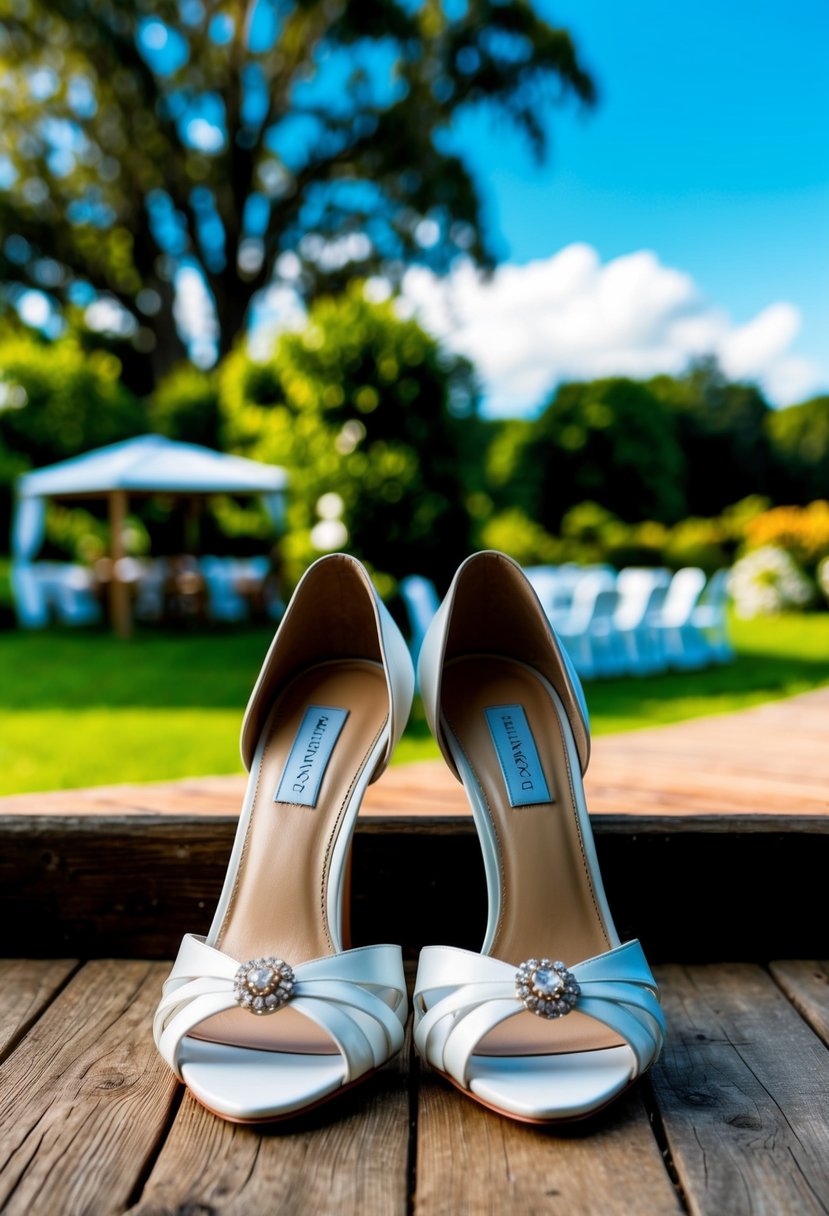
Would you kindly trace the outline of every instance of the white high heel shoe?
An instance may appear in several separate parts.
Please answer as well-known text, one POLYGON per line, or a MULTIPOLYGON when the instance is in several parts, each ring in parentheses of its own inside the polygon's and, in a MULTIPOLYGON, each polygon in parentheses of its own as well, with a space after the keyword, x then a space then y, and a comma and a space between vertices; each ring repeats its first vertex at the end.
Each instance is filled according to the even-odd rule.
POLYGON ((589 724, 580 682, 520 567, 502 553, 482 551, 462 564, 424 642, 419 665, 420 685, 428 720, 449 766, 466 788, 481 843, 489 895, 488 927, 481 954, 439 945, 422 950, 415 989, 415 1044, 420 1054, 457 1086, 484 1105, 519 1120, 544 1123, 590 1115, 617 1096, 658 1057, 665 1029, 657 989, 638 941, 620 943, 605 898, 584 797, 582 776, 589 760, 589 724))
POLYGON ((242 728, 241 755, 251 774, 223 891, 207 938, 185 935, 154 1019, 154 1037, 162 1057, 201 1103, 224 1118, 242 1122, 267 1121, 308 1110, 379 1067, 402 1046, 408 1009, 400 947, 391 944, 345 949, 344 910, 347 866, 353 829, 365 788, 381 774, 406 723, 413 694, 413 669, 406 644, 360 563, 345 554, 323 556, 307 570, 286 610, 250 699, 242 728))

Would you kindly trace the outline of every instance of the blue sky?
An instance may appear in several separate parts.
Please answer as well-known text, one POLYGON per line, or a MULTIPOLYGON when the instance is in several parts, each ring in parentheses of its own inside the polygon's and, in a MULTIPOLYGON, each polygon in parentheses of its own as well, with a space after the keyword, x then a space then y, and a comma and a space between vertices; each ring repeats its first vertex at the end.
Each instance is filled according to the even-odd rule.
POLYGON ((584 115, 571 106, 552 115, 553 153, 549 164, 540 169, 518 139, 493 138, 491 127, 483 120, 466 121, 458 133, 459 144, 475 165, 501 255, 518 264, 548 256, 573 242, 587 242, 604 262, 640 250, 654 250, 660 262, 689 274, 702 295, 727 311, 738 326, 775 301, 790 302, 800 313, 801 327, 789 350, 820 364, 819 387, 829 389, 829 93, 826 83, 829 39, 829 6, 822 0, 790 0, 785 6, 768 0, 699 0, 691 6, 638 0, 622 5, 596 0, 541 0, 539 7, 551 21, 570 30, 602 93, 597 110, 584 115))

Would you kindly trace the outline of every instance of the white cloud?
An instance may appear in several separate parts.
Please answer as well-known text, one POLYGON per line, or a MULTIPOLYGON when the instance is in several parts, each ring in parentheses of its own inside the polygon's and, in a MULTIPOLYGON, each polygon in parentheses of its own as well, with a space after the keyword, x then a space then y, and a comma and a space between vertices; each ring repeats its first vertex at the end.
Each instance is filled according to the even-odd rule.
POLYGON ((639 251, 602 264, 596 251, 587 244, 572 244, 550 258, 521 265, 503 264, 489 277, 481 277, 470 264, 462 264, 444 281, 419 267, 408 271, 404 283, 404 298, 426 327, 473 361, 481 374, 490 415, 524 414, 538 407, 556 383, 565 379, 587 379, 616 374, 644 377, 664 372, 679 374, 693 357, 714 352, 729 377, 758 381, 775 404, 788 404, 813 392, 822 378, 818 365, 789 352, 800 326, 799 311, 785 301, 769 305, 746 324, 736 327, 725 311, 704 298, 689 275, 663 264, 651 251, 639 251))

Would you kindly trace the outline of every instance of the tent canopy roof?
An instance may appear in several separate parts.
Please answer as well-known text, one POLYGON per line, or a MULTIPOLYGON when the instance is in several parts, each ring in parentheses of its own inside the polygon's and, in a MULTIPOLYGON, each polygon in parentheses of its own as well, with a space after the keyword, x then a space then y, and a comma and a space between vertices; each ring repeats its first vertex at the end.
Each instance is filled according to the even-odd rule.
POLYGON ((149 434, 98 449, 24 475, 17 482, 17 492, 23 498, 93 495, 117 491, 144 493, 201 494, 225 493, 275 494, 285 490, 288 478, 285 469, 214 451, 202 446, 175 441, 159 435, 149 434))

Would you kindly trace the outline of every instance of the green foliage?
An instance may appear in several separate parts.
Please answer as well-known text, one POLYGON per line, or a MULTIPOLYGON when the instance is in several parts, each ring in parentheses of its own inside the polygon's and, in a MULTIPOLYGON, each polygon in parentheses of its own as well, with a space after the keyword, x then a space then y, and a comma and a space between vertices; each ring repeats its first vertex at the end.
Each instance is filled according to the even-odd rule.
POLYGON ((510 426, 500 437, 489 464, 500 484, 508 490, 518 486, 519 504, 548 531, 555 532, 569 508, 587 499, 629 521, 652 518, 668 523, 681 516, 685 505, 682 490, 684 463, 673 416, 643 384, 618 378, 562 385, 541 416, 527 426, 510 426))
POLYGON ((268 24, 268 6, 230 0, 209 11, 167 0, 0 0, 0 154, 12 168, 12 181, 0 191, 0 230, 15 237, 0 253, 0 280, 12 288, 37 287, 61 310, 88 287, 122 306, 131 326, 131 340, 165 371, 183 354, 173 315, 175 270, 197 264, 213 297, 221 352, 231 349, 256 292, 281 278, 307 298, 341 288, 350 277, 381 271, 394 282, 413 260, 443 272, 459 253, 490 264, 494 255, 485 234, 476 181, 444 137, 458 115, 482 111, 523 135, 539 158, 548 149, 550 109, 569 96, 590 105, 595 90, 566 31, 552 27, 527 0, 472 0, 461 6, 441 0, 414 5, 393 0, 285 0, 268 24), (167 47, 161 59, 140 36, 143 26, 167 47))
POLYGON ((770 412, 766 420, 766 428, 777 462, 776 497, 785 501, 802 504, 826 495, 829 484, 829 396, 821 396, 796 406, 770 412))
POLYGON ((684 566, 699 566, 709 574, 728 565, 733 555, 733 546, 729 546, 727 530, 720 519, 708 519, 692 517, 678 523, 670 532, 666 539, 663 552, 664 562, 669 568, 678 569, 684 566))
POLYGON ((685 458, 683 482, 686 510, 694 515, 709 516, 719 513, 730 504, 749 495, 768 493, 772 485, 774 459, 767 433, 767 424, 770 408, 756 386, 728 383, 712 359, 703 359, 692 366, 688 373, 680 377, 661 376, 649 381, 647 387, 672 413, 676 421, 676 434, 685 458))
POLYGON ((575 563, 583 564, 607 564, 618 569, 628 566, 663 566, 675 570, 688 565, 702 567, 709 574, 732 563, 737 553, 756 544, 775 544, 788 549, 800 560, 808 547, 810 570, 829 550, 829 510, 824 503, 815 503, 805 510, 786 508, 768 510, 768 501, 754 496, 731 506, 717 518, 690 517, 670 526, 651 520, 629 523, 595 502, 585 501, 569 509, 564 516, 557 537, 547 533, 516 507, 492 515, 481 531, 481 544, 502 549, 524 565, 575 563))
POLYGON ((39 466, 70 457, 84 451, 140 433, 144 428, 143 412, 137 401, 120 382, 120 365, 114 356, 101 352, 85 352, 73 339, 47 343, 24 335, 13 335, 0 342, 0 440, 7 451, 17 453, 32 465, 39 466))
POLYGON ((11 328, 0 337, 0 532, 4 545, 9 533, 13 485, 17 477, 31 467, 45 465, 139 433, 144 429, 143 412, 138 401, 121 385, 119 360, 104 352, 86 352, 72 339, 48 343, 11 328))
POLYGON ((149 401, 147 415, 149 429, 175 440, 199 444, 217 449, 221 448, 217 376, 186 363, 178 366, 162 380, 149 401))
POLYGON ((518 507, 513 507, 492 516, 483 527, 481 534, 481 545, 485 548, 495 549, 506 553, 523 566, 559 564, 563 561, 566 548, 562 541, 551 536, 539 525, 531 519, 518 507))
POLYGON ((369 303, 357 284, 339 298, 321 298, 311 308, 307 326, 300 332, 280 335, 271 358, 263 364, 240 349, 225 362, 220 379, 222 423, 230 447, 244 455, 286 466, 292 476, 284 552, 290 575, 295 576, 323 548, 347 547, 379 570, 398 577, 418 570, 444 585, 470 544, 470 523, 457 480, 465 429, 475 426, 476 389, 468 363, 445 354, 414 320, 400 320, 391 303, 369 303))

